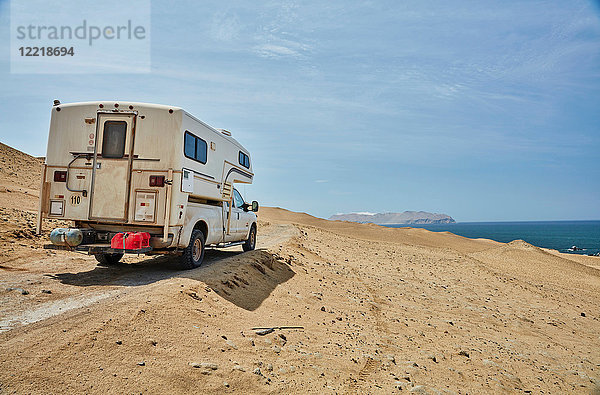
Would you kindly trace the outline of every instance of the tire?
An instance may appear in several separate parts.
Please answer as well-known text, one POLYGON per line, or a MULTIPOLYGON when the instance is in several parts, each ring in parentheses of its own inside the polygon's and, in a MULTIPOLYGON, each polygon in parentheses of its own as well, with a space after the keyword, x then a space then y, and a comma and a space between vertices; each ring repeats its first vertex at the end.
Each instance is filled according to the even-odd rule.
POLYGON ((245 252, 254 250, 256 245, 256 226, 253 224, 250 230, 250 232, 248 238, 242 246, 242 247, 245 252))
POLYGON ((100 265, 105 266, 112 266, 118 264, 122 258, 124 254, 120 253, 116 253, 112 254, 96 254, 94 255, 96 260, 98 261, 100 265))
POLYGON ((184 249, 184 252, 180 259, 179 267, 184 270, 197 268, 197 267, 201 266, 204 257, 205 251, 205 238, 203 232, 199 230, 193 230, 189 245, 184 249))

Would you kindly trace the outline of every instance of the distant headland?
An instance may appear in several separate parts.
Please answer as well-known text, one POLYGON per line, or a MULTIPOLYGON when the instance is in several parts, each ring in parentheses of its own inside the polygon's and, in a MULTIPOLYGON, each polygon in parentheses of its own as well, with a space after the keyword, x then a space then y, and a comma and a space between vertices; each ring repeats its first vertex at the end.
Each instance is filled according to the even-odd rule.
POLYGON ((401 213, 395 213, 391 212, 385 213, 371 213, 365 212, 341 214, 335 214, 328 219, 363 223, 388 224, 436 224, 455 223, 456 221, 451 217, 445 214, 424 212, 425 211, 406 211, 401 213))

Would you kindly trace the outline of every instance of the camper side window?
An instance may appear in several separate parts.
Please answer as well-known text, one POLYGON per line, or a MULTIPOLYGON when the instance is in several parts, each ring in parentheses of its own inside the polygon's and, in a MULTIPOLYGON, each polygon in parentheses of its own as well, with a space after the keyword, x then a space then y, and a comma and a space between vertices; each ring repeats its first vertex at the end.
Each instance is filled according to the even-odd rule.
POLYGON ((206 163, 207 161, 207 143, 203 140, 197 137, 196 142, 196 155, 195 159, 201 162, 202 163, 206 163))
POLYGON ((102 152, 101 154, 103 158, 121 158, 124 156, 127 125, 126 121, 106 121, 104 124, 103 138, 102 143, 102 152))
POLYGON ((195 140, 194 136, 188 133, 185 134, 184 143, 184 153, 186 157, 193 159, 195 159, 195 151, 196 147, 195 140))
POLYGON ((239 164, 249 169, 250 167, 250 163, 248 155, 240 151, 239 154, 239 164))
POLYGON ((201 163, 206 164, 207 160, 207 151, 208 147, 206 141, 192 134, 188 131, 186 131, 184 137, 184 155, 188 158, 192 159, 201 163))

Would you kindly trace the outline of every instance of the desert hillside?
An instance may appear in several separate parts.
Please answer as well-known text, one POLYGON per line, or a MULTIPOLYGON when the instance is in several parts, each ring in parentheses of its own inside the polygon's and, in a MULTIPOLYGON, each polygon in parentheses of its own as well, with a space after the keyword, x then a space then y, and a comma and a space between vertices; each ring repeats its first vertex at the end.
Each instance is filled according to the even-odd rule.
MULTIPOLYGON (((279 208, 262 207, 259 212, 258 250, 243 254, 240 247, 208 251, 204 266, 190 271, 172 270, 172 258, 127 257, 123 265, 102 268, 88 255, 42 250, 44 238, 32 235, 39 181, 39 160, 2 145, 0 177, 2 215, 0 225, 0 390, 7 393, 377 393, 597 393, 600 387, 600 258, 572 257, 517 241, 506 244, 408 228, 384 228, 377 225, 325 220, 279 208), (258 333, 254 328, 277 328, 258 333)), ((46 231, 58 224, 45 221, 46 231)))
POLYGON ((40 185, 41 167, 43 163, 43 159, 33 157, 17 150, 0 142, 0 192, 2 200, 2 208, 18 208, 37 211, 37 198, 40 185))

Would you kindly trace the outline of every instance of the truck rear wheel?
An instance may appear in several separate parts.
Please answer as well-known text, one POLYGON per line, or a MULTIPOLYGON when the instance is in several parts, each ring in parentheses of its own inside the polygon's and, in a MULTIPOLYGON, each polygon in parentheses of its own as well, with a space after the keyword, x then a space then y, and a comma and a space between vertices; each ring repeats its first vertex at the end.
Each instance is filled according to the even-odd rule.
POLYGON ((191 238, 189 245, 184 249, 184 252, 180 259, 180 265, 179 265, 181 269, 191 269, 199 267, 202 263, 204 257, 205 249, 205 238, 203 232, 199 230, 193 230, 191 238))
POLYGON ((96 254, 94 255, 96 260, 98 261, 100 265, 105 266, 109 266, 118 264, 122 258, 124 254, 120 253, 114 253, 110 254, 96 254))
POLYGON ((248 238, 242 246, 243 250, 246 251, 251 251, 255 249, 256 243, 256 226, 254 225, 253 224, 250 230, 248 238))

